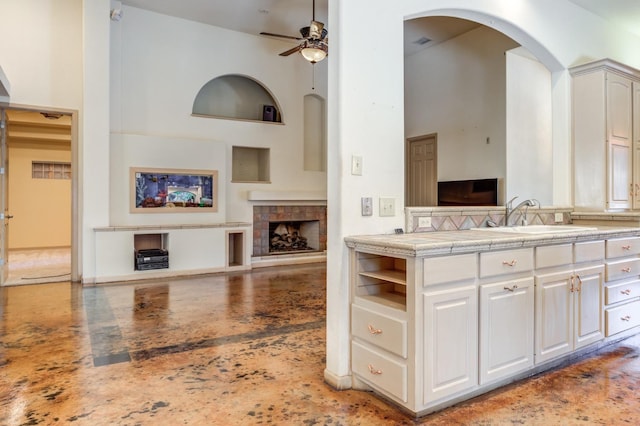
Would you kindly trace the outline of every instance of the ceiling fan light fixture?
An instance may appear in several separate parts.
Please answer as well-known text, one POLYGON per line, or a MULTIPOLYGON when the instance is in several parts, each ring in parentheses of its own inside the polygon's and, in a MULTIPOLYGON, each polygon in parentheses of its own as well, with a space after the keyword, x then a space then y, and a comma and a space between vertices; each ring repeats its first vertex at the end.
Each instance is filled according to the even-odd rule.
POLYGON ((320 40, 307 40, 304 45, 300 51, 301 54, 305 59, 313 64, 321 61, 325 59, 328 53, 328 45, 320 40))

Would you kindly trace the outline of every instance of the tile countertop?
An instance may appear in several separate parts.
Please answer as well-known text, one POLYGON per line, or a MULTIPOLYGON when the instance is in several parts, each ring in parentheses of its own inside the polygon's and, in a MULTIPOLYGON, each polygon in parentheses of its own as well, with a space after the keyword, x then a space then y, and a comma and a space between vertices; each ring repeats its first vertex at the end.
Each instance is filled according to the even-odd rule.
POLYGON ((501 250, 528 247, 588 241, 600 239, 608 239, 640 236, 640 228, 636 227, 602 226, 592 227, 586 230, 577 225, 576 231, 571 231, 540 233, 522 233, 486 230, 466 230, 418 233, 349 236, 344 239, 347 246, 361 251, 415 257, 432 256, 501 250))

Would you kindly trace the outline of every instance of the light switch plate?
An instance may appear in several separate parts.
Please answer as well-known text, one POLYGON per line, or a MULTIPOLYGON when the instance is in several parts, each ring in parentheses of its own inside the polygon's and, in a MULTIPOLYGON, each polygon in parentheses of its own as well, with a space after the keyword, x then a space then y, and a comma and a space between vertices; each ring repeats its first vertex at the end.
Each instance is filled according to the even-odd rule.
POLYGON ((380 198, 379 203, 379 215, 382 216, 395 216, 395 199, 393 198, 380 198))
POLYGON ((362 175, 362 157, 360 156, 352 156, 351 173, 353 175, 362 175))
POLYGON ((362 197, 361 200, 361 215, 364 216, 372 216, 373 212, 372 197, 362 197))

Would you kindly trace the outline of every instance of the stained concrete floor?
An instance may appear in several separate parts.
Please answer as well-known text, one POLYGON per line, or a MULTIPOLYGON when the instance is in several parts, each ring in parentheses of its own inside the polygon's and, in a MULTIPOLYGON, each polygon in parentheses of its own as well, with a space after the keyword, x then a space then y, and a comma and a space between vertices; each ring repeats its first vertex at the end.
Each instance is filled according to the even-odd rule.
POLYGON ((638 424, 640 420, 640 338, 634 337, 591 354, 571 366, 542 374, 420 419, 412 419, 369 392, 331 389, 322 379, 325 366, 325 268, 324 264, 259 269, 249 272, 88 287, 66 282, 0 288, 0 425, 266 425, 403 425, 426 424, 449 425, 549 425, 638 424))

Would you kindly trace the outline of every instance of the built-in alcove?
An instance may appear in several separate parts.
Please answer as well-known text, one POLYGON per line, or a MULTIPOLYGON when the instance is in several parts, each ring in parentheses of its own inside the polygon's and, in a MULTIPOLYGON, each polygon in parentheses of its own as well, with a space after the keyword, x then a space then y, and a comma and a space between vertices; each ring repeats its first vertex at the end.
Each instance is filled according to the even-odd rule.
POLYGON ((245 265, 244 252, 244 243, 245 231, 227 231, 227 245, 226 249, 227 257, 227 267, 230 268, 239 267, 245 265))
POLYGON ((270 148, 265 148, 232 146, 232 182, 270 183, 270 148))
POLYGON ((326 171, 326 161, 327 157, 326 140, 326 108, 324 98, 314 94, 309 94, 304 97, 304 170, 311 171, 326 171))
POLYGON ((137 271, 161 269, 169 268, 169 255, 166 249, 168 240, 168 233, 153 233, 149 234, 134 234, 134 269, 137 271))
POLYGON ((229 74, 212 79, 203 86, 196 96, 193 105, 192 114, 196 116, 267 122, 272 123, 282 123, 282 111, 275 98, 267 88, 257 81, 247 76, 233 74, 229 74))

